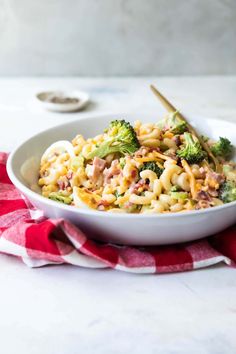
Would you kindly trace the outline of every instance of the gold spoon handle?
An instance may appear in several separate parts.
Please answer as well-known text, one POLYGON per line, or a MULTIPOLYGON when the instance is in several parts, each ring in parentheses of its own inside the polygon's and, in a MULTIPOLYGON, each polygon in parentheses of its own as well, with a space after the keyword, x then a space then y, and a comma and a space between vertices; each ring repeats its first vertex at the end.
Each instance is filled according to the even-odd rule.
POLYGON ((152 85, 150 87, 152 91, 162 104, 167 110, 167 111, 172 113, 177 111, 178 116, 187 123, 188 127, 190 132, 197 137, 203 148, 207 153, 210 158, 213 162, 214 163, 216 172, 220 173, 221 172, 221 168, 218 160, 213 154, 208 146, 198 134, 196 131, 186 119, 161 93, 152 85))

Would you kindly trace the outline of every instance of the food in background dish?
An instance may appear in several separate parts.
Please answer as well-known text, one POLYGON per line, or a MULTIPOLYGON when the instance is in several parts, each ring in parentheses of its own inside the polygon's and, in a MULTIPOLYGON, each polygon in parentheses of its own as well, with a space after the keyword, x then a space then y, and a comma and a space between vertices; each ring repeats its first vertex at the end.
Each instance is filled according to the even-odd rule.
POLYGON ((160 122, 146 124, 136 121, 133 126, 124 120, 114 120, 102 134, 86 140, 80 133, 71 141, 59 141, 51 145, 42 156, 38 181, 43 196, 55 201, 82 208, 91 208, 100 211, 134 213, 160 213, 179 212, 209 208, 236 200, 236 164, 230 158, 234 148, 228 139, 222 137, 216 142, 207 137, 202 137, 218 160, 221 169, 220 173, 215 171, 213 166, 197 137, 189 131, 187 122, 178 117, 178 111, 169 115, 160 122))
POLYGON ((38 96, 41 101, 58 104, 71 104, 78 103, 79 101, 79 99, 75 97, 71 97, 67 96, 62 93, 58 92, 58 93, 51 92, 47 92, 39 95, 38 96))

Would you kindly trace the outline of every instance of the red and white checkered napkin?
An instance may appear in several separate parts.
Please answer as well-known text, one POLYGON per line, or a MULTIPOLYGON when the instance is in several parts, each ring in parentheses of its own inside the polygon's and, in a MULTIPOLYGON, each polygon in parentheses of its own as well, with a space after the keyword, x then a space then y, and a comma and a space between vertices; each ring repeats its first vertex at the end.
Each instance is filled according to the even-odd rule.
POLYGON ((0 252, 20 257, 29 267, 37 267, 49 264, 60 264, 64 263, 93 268, 104 268, 109 267, 129 272, 142 273, 163 273, 190 270, 209 266, 224 261, 227 265, 236 266, 236 226, 235 226, 207 239, 188 243, 168 246, 148 247, 132 247, 103 244, 90 240, 75 226, 65 220, 55 220, 43 218, 42 212, 33 208, 21 195, 12 184, 7 175, 6 166, 7 154, 0 152, 0 252))

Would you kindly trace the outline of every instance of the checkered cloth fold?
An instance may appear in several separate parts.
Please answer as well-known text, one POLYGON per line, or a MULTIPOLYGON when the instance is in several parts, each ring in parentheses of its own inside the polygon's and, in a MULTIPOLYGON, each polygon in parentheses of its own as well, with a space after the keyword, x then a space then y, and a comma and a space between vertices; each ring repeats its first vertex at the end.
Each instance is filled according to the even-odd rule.
POLYGON ((30 267, 38 267, 50 264, 60 264, 65 263, 83 267, 98 268, 112 268, 129 272, 140 273, 163 273, 190 270, 206 267, 221 262, 231 266, 236 266, 236 226, 228 229, 221 233, 203 240, 188 243, 164 246, 146 247, 136 247, 118 246, 110 244, 104 244, 90 240, 80 229, 68 221, 60 219, 46 219, 41 211, 36 209, 26 201, 11 182, 6 171, 7 153, 0 153, 0 252, 19 257, 30 267))

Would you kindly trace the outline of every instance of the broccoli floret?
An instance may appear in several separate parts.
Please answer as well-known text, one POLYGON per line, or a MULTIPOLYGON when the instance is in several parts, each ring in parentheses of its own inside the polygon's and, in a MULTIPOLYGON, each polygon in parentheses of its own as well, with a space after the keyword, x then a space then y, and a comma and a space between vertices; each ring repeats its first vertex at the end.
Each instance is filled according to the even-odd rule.
POLYGON ((198 139, 191 134, 187 132, 184 133, 185 145, 181 149, 176 152, 179 157, 184 159, 191 164, 197 163, 201 161, 206 157, 206 153, 203 151, 200 143, 198 139))
POLYGON ((159 178, 160 176, 164 170, 164 169, 159 167, 156 163, 155 161, 150 161, 152 162, 144 162, 142 166, 139 169, 139 173, 143 171, 144 170, 150 170, 156 173, 159 178))
POLYGON ((230 181, 234 182, 236 185, 236 165, 232 162, 227 163, 229 164, 224 164, 223 167, 223 172, 227 180, 230 181))
POLYGON ((230 141, 226 138, 220 137, 218 142, 214 143, 211 147, 211 150, 215 156, 218 156, 226 158, 227 157, 232 153, 233 147, 233 146, 230 141))
POLYGON ((181 191, 181 188, 177 185, 175 185, 171 187, 170 192, 177 192, 181 191))
POLYGON ((170 192, 171 199, 172 198, 178 200, 180 200, 178 199, 184 200, 188 198, 188 193, 186 192, 180 192, 182 191, 178 192, 177 191, 175 192, 174 191, 170 192))
POLYGON ((232 181, 225 181, 221 186, 219 190, 219 198, 225 203, 229 203, 235 201, 236 201, 236 184, 232 181))
POLYGON ((160 122, 159 122, 158 126, 162 129, 165 129, 170 131, 174 134, 181 134, 185 132, 188 129, 187 124, 183 119, 179 118, 178 113, 178 111, 169 114, 165 119, 160 122))
POLYGON ((124 209, 129 213, 139 213, 142 207, 142 205, 133 204, 128 207, 123 206, 124 209))
POLYGON ((73 172, 77 172, 77 171, 80 167, 84 167, 84 160, 85 160, 83 156, 79 155, 81 156, 77 156, 72 159, 71 164, 71 168, 73 172))
POLYGON ((122 168, 123 169, 126 163, 125 158, 123 157, 121 157, 119 161, 121 169, 122 168))
POLYGON ((71 196, 66 196, 61 192, 51 192, 48 197, 49 199, 59 202, 66 204, 71 204, 72 200, 73 200, 71 196))
POLYGON ((124 196, 124 193, 120 193, 116 190, 114 193, 115 197, 118 198, 124 196))
POLYGON ((209 137, 205 136, 206 135, 201 135, 201 139, 206 143, 209 141, 209 137))
POLYGON ((160 148, 161 152, 164 152, 170 148, 162 142, 164 141, 160 141, 160 148))
POLYGON ((91 159, 96 156, 102 158, 103 158, 109 154, 114 153, 119 153, 123 155, 127 154, 131 154, 135 152, 135 151, 139 149, 140 145, 135 132, 133 128, 130 123, 123 120, 116 120, 111 122, 107 130, 106 131, 107 135, 107 139, 99 145, 99 147, 92 151, 87 157, 87 159, 91 159))
POLYGON ((232 170, 233 172, 233 166, 226 164, 224 165, 223 166, 223 172, 226 177, 232 170))

